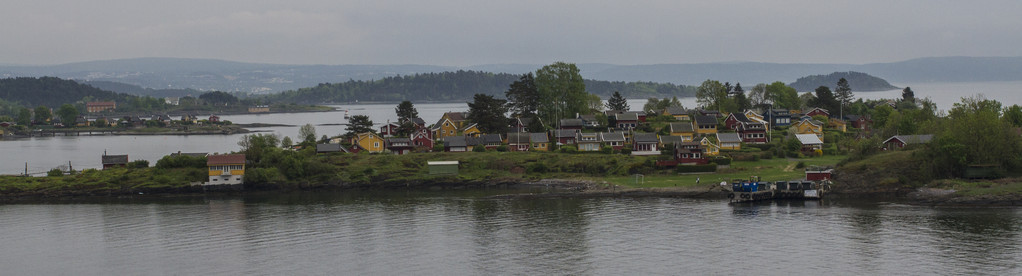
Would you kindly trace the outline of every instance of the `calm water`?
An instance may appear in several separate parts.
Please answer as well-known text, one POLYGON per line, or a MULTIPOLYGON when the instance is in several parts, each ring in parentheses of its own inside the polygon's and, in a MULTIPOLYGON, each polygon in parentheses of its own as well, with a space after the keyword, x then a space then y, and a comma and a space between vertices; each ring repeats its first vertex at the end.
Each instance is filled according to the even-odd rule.
POLYGON ((822 202, 787 202, 729 206, 725 201, 665 198, 537 199, 487 199, 484 195, 508 191, 419 191, 304 193, 218 198, 141 199, 69 204, 0 204, 0 270, 5 275, 143 275, 158 274, 189 275, 485 275, 698 275, 715 274, 818 275, 1022 275, 1022 210, 1015 208, 927 208, 892 203, 830 200, 822 202))
MULTIPOLYGON (((41 137, 0 141, 0 174, 18 174, 24 172, 27 161, 30 173, 42 173, 58 166, 66 166, 70 160, 73 169, 101 168, 101 156, 104 150, 110 154, 128 154, 131 160, 149 160, 152 165, 162 157, 174 152, 227 152, 239 150, 237 143, 242 135, 203 135, 199 136, 101 136, 41 137)), ((919 98, 929 97, 936 102, 941 109, 948 109, 962 97, 982 94, 988 98, 1000 101, 1006 105, 1022 104, 1022 97, 1018 97, 1018 91, 1022 91, 1022 81, 1007 82, 951 83, 893 84, 902 87, 911 86, 919 98)), ((268 123, 294 125, 289 127, 253 128, 257 131, 267 131, 294 138, 298 132, 298 126, 309 123, 317 126, 317 136, 334 136, 344 132, 344 127, 336 124, 346 123, 344 116, 345 111, 333 112, 284 114, 242 115, 224 116, 223 119, 238 123, 268 123)), ((336 107, 341 110, 346 110, 349 115, 368 115, 378 126, 397 119, 395 112, 396 104, 368 104, 364 105, 341 105, 336 107)), ((430 124, 438 120, 443 113, 450 111, 467 111, 467 103, 447 103, 443 104, 415 104, 420 116, 430 124)), ((891 98, 901 98, 901 90, 877 92, 855 92, 855 96, 868 99, 891 98)), ((628 101, 633 110, 640 110, 645 103, 645 99, 632 99, 628 101)), ((695 98, 681 98, 681 102, 688 108, 696 106, 695 98)))

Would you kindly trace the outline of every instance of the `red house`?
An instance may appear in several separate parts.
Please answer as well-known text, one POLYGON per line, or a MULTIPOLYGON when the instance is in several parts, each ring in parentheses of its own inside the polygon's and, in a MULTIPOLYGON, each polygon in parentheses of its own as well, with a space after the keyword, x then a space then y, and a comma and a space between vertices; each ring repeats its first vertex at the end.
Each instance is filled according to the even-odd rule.
POLYGON ((871 123, 872 125, 872 120, 868 116, 850 115, 846 115, 846 120, 850 121, 852 127, 858 129, 868 131, 870 128, 871 123))
POLYGON ((701 143, 697 142, 684 142, 678 144, 674 151, 675 160, 680 164, 685 165, 703 165, 709 163, 709 158, 704 153, 701 143))
POLYGON ((426 128, 420 128, 416 132, 412 134, 411 139, 412 145, 417 148, 423 148, 429 150, 433 148, 434 146, 433 132, 426 128))
POLYGON ((106 169, 116 167, 126 167, 129 158, 128 155, 109 155, 103 154, 102 159, 103 169, 106 169))
POLYGON ((749 123, 754 122, 748 118, 745 114, 736 112, 732 112, 725 118, 724 123, 726 128, 733 130, 737 130, 740 124, 745 123, 749 123))
POLYGON ((738 124, 737 129, 736 129, 743 142, 753 144, 763 144, 768 142, 768 138, 766 134, 766 128, 764 124, 756 122, 750 122, 738 124))
POLYGON ((822 170, 818 170, 806 169, 805 173, 806 175, 806 180, 812 181, 816 181, 827 180, 832 179, 832 175, 833 169, 822 170))
POLYGON ((817 107, 805 113, 806 116, 811 116, 809 117, 821 115, 820 116, 830 117, 829 111, 826 111, 828 110, 821 108, 817 107))
POLYGON ((396 135, 400 126, 396 123, 389 123, 388 121, 388 123, 380 127, 380 131, 379 132, 381 136, 386 137, 392 137, 396 135))

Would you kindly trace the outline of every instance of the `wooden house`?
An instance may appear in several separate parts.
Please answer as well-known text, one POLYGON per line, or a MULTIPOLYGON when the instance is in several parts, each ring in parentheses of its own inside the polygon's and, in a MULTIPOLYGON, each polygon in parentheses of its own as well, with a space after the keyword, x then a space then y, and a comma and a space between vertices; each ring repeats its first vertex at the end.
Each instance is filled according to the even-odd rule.
POLYGON ((885 150, 889 150, 900 149, 913 144, 924 144, 930 142, 933 138, 933 134, 927 134, 925 135, 899 135, 893 136, 885 140, 882 144, 885 150))
POLYGON ((804 154, 814 155, 822 155, 822 151, 823 143, 820 138, 813 134, 795 134, 796 137, 802 145, 801 150, 804 154))
POLYGON ((849 121, 852 127, 852 128, 859 129, 865 131, 869 131, 872 121, 869 116, 851 115, 846 115, 845 117, 847 121, 849 121))
POLYGON ((86 102, 86 112, 91 113, 96 113, 106 111, 111 111, 116 109, 116 102, 110 101, 103 102, 86 102))
POLYGON ((381 137, 374 133, 368 132, 356 134, 353 138, 352 144, 363 150, 367 151, 371 153, 380 153, 384 151, 385 147, 385 141, 381 137))
POLYGON ((639 121, 637 113, 626 112, 626 113, 615 114, 615 124, 618 129, 625 130, 634 129, 638 125, 639 121))
POLYGON ((209 174, 209 181, 206 185, 238 185, 243 184, 245 171, 245 154, 224 154, 222 155, 211 155, 207 157, 207 165, 209 174))
POLYGON ((806 112, 805 111, 805 115, 811 117, 815 116, 819 116, 830 117, 830 112, 825 109, 817 107, 816 107, 806 112))
POLYGON ((700 143, 704 150, 704 154, 708 156, 715 156, 719 155, 720 149, 721 148, 707 137, 703 137, 700 141, 700 143))
POLYGON ((719 148, 722 150, 740 150, 741 146, 742 140, 738 133, 728 132, 730 133, 716 133, 716 137, 718 142, 719 148))
POLYGON ((347 149, 340 144, 331 144, 327 143, 329 144, 317 144, 316 147, 316 153, 319 154, 342 153, 349 153, 348 149, 347 149))
POLYGON ((549 151, 549 146, 550 142, 549 138, 546 133, 529 133, 531 150, 538 151, 549 151))
POLYGON ((560 124, 558 128, 560 130, 575 130, 580 131, 584 128, 584 123, 582 119, 560 119, 560 124))
POLYGON ((428 129, 422 128, 417 130, 412 134, 410 138, 412 141, 412 145, 417 148, 421 148, 429 150, 433 148, 434 142, 433 136, 433 132, 428 129))
POLYGON ((702 115, 697 115, 694 119, 695 128, 696 134, 707 135, 717 133, 717 127, 718 123, 716 118, 712 116, 702 115))
POLYGON ((128 155, 108 155, 104 154, 102 157, 102 165, 104 170, 109 168, 122 167, 126 167, 129 159, 128 155))
POLYGON ((684 122, 673 122, 668 125, 671 136, 676 136, 681 137, 683 141, 693 141, 695 136, 695 130, 692 122, 688 121, 684 122))
POLYGON ((477 137, 483 133, 478 129, 478 124, 473 123, 468 125, 458 130, 460 134, 466 136, 477 137))
POLYGON ((600 140, 604 145, 612 147, 615 150, 619 150, 623 149, 626 139, 623 132, 604 132, 600 134, 600 140))
POLYGON ((473 137, 461 136, 451 136, 444 140, 444 151, 449 152, 465 152, 473 150, 469 146, 469 139, 475 140, 473 137))
POLYGON ((389 122, 384 125, 380 127, 379 132, 380 135, 386 138, 387 137, 393 137, 397 135, 398 130, 401 126, 397 123, 389 122))
POLYGON ((507 142, 510 151, 528 151, 531 145, 530 140, 531 135, 529 133, 517 132, 511 132, 506 135, 507 142))
POLYGON ((457 124, 446 117, 442 117, 439 121, 432 126, 431 130, 433 133, 433 137, 442 140, 446 137, 456 136, 459 129, 459 127, 457 124))
POLYGON ((753 122, 744 114, 735 112, 729 114, 725 117, 724 124, 726 129, 733 130, 737 130, 739 125, 743 123, 749 123, 753 122))
POLYGON ((738 125, 737 131, 742 141, 743 142, 753 144, 762 144, 768 142, 768 138, 766 132, 766 128, 765 124, 758 122, 752 121, 754 122, 743 123, 738 125))
POLYGON ((683 165, 703 165, 709 163, 709 158, 705 154, 700 142, 684 142, 677 145, 674 150, 674 158, 677 163, 683 165))
POLYGON ((579 117, 583 122, 583 127, 591 129, 596 128, 600 126, 600 123, 596 116, 597 115, 593 115, 589 114, 591 115, 580 115, 579 117))
POLYGON ((791 111, 784 109, 771 109, 764 115, 772 127, 781 126, 788 126, 792 124, 791 111))
POLYGON ((660 155, 659 146, 659 139, 656 133, 635 133, 633 140, 632 155, 660 155))
POLYGON ((675 120, 682 121, 692 121, 688 111, 680 107, 675 107, 671 107, 665 108, 661 114, 667 116, 672 116, 675 120))
POLYGON ((598 151, 602 149, 599 133, 576 133, 576 141, 577 147, 579 151, 598 151))
POLYGON ((817 135, 820 140, 823 140, 824 133, 823 132, 823 123, 808 118, 806 118, 793 125, 796 134, 812 134, 817 135))
POLYGON ((553 131, 554 133, 555 139, 558 145, 572 145, 576 144, 577 136, 580 131, 575 129, 559 129, 553 131))
POLYGON ((398 155, 402 155, 410 153, 414 147, 410 138, 387 138, 385 141, 386 149, 393 153, 398 155))
POLYGON ((479 143, 483 144, 486 149, 495 149, 503 144, 503 140, 500 134, 483 134, 476 138, 479 143))

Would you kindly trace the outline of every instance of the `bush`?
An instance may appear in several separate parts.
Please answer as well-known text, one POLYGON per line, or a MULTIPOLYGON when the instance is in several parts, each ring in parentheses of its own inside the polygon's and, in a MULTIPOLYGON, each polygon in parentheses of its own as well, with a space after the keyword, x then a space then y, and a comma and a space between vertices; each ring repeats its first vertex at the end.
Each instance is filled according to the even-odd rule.
POLYGON ((560 151, 563 153, 577 153, 577 149, 569 146, 562 146, 561 148, 560 146, 560 151))
POLYGON ((157 168, 163 169, 174 168, 206 168, 207 158, 205 157, 195 157, 184 155, 180 155, 172 156, 168 155, 158 160, 155 166, 157 168))
POLYGON ((613 153, 613 148, 610 146, 605 146, 601 148, 601 153, 605 154, 609 154, 613 153))
POLYGON ((717 168, 717 163, 710 163, 705 165, 680 165, 675 168, 676 172, 681 173, 704 172, 715 172, 717 168))
POLYGON ((712 163, 715 163, 719 165, 729 165, 732 163, 732 159, 724 157, 716 157, 711 160, 712 163))
POLYGON ((479 145, 474 146, 472 150, 474 152, 485 152, 486 150, 485 146, 481 144, 477 144, 479 145))
POLYGON ((506 145, 501 145, 496 148, 496 150, 499 152, 507 152, 509 149, 510 148, 506 145))
POLYGON ((530 164, 529 164, 527 168, 527 171, 531 173, 544 173, 550 170, 549 169, 543 162, 535 162, 530 164))
POLYGON ((149 166, 149 161, 145 160, 134 160, 136 161, 129 162, 127 165, 128 168, 148 168, 149 166))
POLYGON ((433 151, 436 152, 444 152, 445 149, 443 143, 441 142, 435 142, 434 144, 433 151))
POLYGON ((761 159, 772 159, 774 155, 773 151, 765 151, 761 153, 760 156, 761 159))
POLYGON ((53 177, 62 176, 63 176, 63 172, 62 170, 58 168, 53 168, 55 169, 52 169, 47 172, 47 176, 53 177))
POLYGON ((805 162, 801 161, 796 164, 796 168, 801 169, 801 168, 805 168, 806 166, 805 162))
POLYGON ((631 149, 629 148, 622 148, 620 152, 622 154, 626 155, 630 155, 631 151, 631 149))

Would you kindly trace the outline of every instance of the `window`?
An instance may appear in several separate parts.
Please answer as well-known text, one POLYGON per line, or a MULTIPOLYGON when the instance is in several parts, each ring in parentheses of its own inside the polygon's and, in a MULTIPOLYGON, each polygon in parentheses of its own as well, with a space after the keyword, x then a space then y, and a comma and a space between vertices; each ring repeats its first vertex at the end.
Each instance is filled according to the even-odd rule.
POLYGON ((378 142, 374 142, 374 147, 380 147, 380 143, 378 142))

